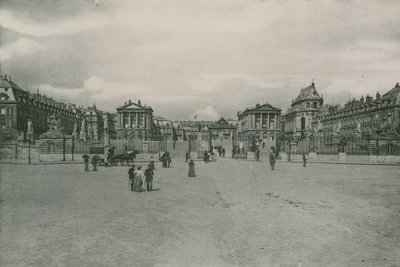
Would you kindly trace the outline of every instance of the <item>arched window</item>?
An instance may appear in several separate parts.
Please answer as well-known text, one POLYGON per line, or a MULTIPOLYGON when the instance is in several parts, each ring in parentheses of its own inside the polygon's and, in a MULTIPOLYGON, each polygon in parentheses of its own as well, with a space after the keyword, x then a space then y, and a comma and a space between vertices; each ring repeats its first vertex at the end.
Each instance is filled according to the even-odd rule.
POLYGON ((307 108, 310 108, 310 102, 307 102, 306 105, 307 108))
POLYGON ((315 103, 314 101, 313 106, 315 109, 318 107, 318 103, 316 102, 315 103))

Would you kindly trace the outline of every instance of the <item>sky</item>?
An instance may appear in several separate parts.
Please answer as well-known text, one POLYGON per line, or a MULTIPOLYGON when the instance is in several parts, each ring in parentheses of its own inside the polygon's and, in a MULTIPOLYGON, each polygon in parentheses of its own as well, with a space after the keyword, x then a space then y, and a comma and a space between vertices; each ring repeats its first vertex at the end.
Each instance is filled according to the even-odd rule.
POLYGON ((130 99, 152 107, 155 115, 178 120, 199 120, 214 120, 221 117, 237 119, 237 112, 258 104, 269 103, 285 112, 302 88, 307 87, 313 80, 318 92, 322 94, 327 104, 337 104, 368 94, 375 96, 376 92, 385 93, 400 81, 400 1, 371 0, 355 1, 333 1, 205 0, 96 0, 71 0, 0 0, 0 60, 2 72, 12 76, 13 81, 32 92, 38 91, 56 99, 86 106, 96 104, 97 108, 111 112, 130 99))

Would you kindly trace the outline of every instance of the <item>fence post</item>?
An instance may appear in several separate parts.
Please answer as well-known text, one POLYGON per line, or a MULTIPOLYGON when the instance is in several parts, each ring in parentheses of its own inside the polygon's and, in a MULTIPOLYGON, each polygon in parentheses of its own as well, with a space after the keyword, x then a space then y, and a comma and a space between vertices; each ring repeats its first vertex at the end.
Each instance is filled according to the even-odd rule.
POLYGON ((18 143, 16 143, 15 146, 15 159, 18 159, 18 143))
POLYGON ((74 158, 74 139, 75 139, 73 135, 71 141, 72 141, 71 148, 71 159, 73 162, 74 158))
POLYGON ((31 164, 31 155, 30 151, 31 145, 29 141, 28 146, 28 163, 31 164))
POLYGON ((65 152, 66 148, 66 139, 64 135, 63 138, 63 161, 65 161, 65 154, 66 150, 65 152))

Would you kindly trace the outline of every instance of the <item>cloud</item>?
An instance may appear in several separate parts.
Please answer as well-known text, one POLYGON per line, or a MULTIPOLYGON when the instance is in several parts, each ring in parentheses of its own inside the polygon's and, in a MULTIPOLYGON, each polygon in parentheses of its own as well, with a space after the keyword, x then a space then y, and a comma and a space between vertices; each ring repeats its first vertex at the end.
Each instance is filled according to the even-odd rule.
POLYGON ((211 106, 207 106, 207 107, 203 109, 199 109, 194 112, 190 115, 190 117, 196 120, 216 120, 220 118, 220 114, 219 113, 215 108, 211 106))
POLYGON ((0 48, 0 61, 6 61, 14 59, 15 57, 22 56, 22 57, 26 56, 31 55, 37 52, 42 48, 38 42, 25 38, 21 38, 14 42, 1 47, 0 48))
POLYGON ((19 33, 37 37, 52 36, 69 35, 81 32, 88 31, 100 28, 104 26, 109 23, 108 19, 102 16, 88 13, 83 16, 66 19, 44 23, 39 23, 35 21, 28 18, 20 18, 15 16, 13 12, 6 10, 0 10, 0 26, 19 33))

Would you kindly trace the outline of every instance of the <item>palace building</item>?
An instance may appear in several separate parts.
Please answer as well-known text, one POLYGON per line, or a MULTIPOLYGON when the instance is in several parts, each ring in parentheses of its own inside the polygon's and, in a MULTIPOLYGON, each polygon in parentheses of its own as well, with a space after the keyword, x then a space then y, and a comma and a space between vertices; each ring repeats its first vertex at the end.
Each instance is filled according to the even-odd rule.
POLYGON ((130 139, 153 140, 157 140, 159 136, 158 135, 156 126, 153 120, 153 110, 150 106, 142 105, 140 99, 137 104, 130 101, 126 102, 121 106, 117 108, 117 115, 116 138, 119 139, 130 139))
POLYGON ((18 138, 22 140, 32 140, 48 130, 48 117, 53 116, 59 120, 62 132, 69 135, 73 133, 79 122, 81 115, 79 111, 71 106, 64 103, 58 102, 51 98, 45 96, 38 93, 34 94, 24 90, 12 81, 10 76, 5 75, 1 75, 0 80, 0 134, 3 139, 10 140, 14 140, 18 138), (31 132, 28 139, 28 121, 31 126, 31 132))
POLYGON ((285 115, 285 136, 287 140, 296 140, 306 136, 308 132, 312 132, 312 126, 316 116, 323 110, 323 104, 324 100, 322 95, 320 96, 315 87, 314 81, 311 85, 305 88, 301 89, 300 94, 296 98, 292 100, 291 106, 285 115))
POLYGON ((238 134, 239 140, 246 141, 250 141, 255 143, 259 143, 261 142, 268 147, 272 146, 276 147, 278 138, 281 130, 280 125, 280 119, 281 109, 275 107, 267 103, 262 105, 258 104, 254 107, 250 107, 242 112, 238 112, 238 134))
POLYGON ((322 132, 325 137, 339 136, 350 137, 369 137, 367 138, 388 137, 399 138, 400 134, 400 86, 398 82, 394 87, 382 96, 378 92, 375 99, 368 95, 357 100, 353 99, 348 102, 342 107, 337 107, 330 110, 326 115, 322 117, 322 132))

